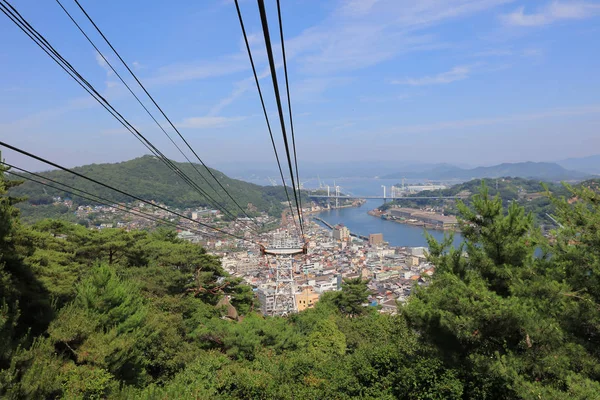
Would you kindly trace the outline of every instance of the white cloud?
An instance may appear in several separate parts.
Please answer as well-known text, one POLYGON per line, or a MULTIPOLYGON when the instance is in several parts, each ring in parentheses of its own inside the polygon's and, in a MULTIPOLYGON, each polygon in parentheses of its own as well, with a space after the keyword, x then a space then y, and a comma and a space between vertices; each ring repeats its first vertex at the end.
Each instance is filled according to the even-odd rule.
POLYGON ((243 59, 241 54, 231 54, 214 61, 202 61, 194 63, 176 64, 171 65, 160 68, 157 75, 146 80, 148 85, 157 85, 177 83, 193 80, 197 80, 218 77, 248 70, 250 67, 247 58, 243 59))
POLYGON ((374 7, 376 3, 381 0, 347 0, 342 6, 340 12, 343 14, 354 17, 363 15, 370 11, 374 7))
POLYGON ((506 4, 514 2, 516 0, 431 0, 411 1, 404 0, 395 2, 399 16, 399 20, 405 27, 417 28, 443 22, 449 20, 463 17, 487 10, 506 4))
POLYGON ((567 2, 555 1, 548 4, 536 13, 531 13, 527 14, 524 7, 519 7, 512 13, 500 16, 505 24, 509 25, 527 27, 547 25, 561 20, 580 19, 589 18, 600 14, 600 4, 594 4, 586 2, 567 2))
POLYGON ((95 54, 95 58, 99 66, 103 68, 103 69, 107 69, 109 68, 106 62, 102 56, 99 52, 96 52, 95 54))
MULTIPOLYGON (((235 83, 235 89, 226 97, 218 101, 210 110, 208 114, 210 116, 214 116, 218 114, 227 106, 243 95, 247 91, 252 88, 256 86, 254 76, 242 80, 235 83)), ((265 78, 270 76, 270 69, 266 68, 263 72, 257 75, 259 81, 265 78)), ((265 95, 264 88, 261 84, 261 90, 264 97, 265 95)), ((276 69, 280 67, 280 65, 276 65, 276 69)))
POLYGON ((295 81, 291 83, 291 88, 290 88, 292 100, 295 102, 306 102, 323 101, 323 94, 328 90, 335 87, 339 87, 347 85, 353 81, 353 78, 347 77, 312 77, 295 81))
POLYGON ((245 117, 229 117, 207 116, 202 117, 192 117, 184 119, 184 120, 176 125, 180 128, 207 129, 205 128, 220 128, 228 126, 235 122, 245 119, 245 117))
POLYGON ((107 77, 114 75, 114 73, 106 61, 102 56, 100 53, 96 52, 95 54, 95 58, 98 65, 106 71, 107 77))
POLYGON ((391 59, 399 54, 451 47, 434 36, 421 32, 423 29, 490 9, 514 0, 379 0, 375 2, 371 0, 355 0, 350 2, 341 1, 339 7, 323 22, 304 31, 299 35, 287 40, 289 55, 297 58, 296 64, 306 73, 315 74, 337 73, 369 67, 391 59))
POLYGON ((427 76, 419 78, 410 78, 392 81, 392 84, 416 86, 432 85, 441 84, 445 84, 466 79, 472 71, 472 66, 456 66, 450 70, 433 76, 427 76))

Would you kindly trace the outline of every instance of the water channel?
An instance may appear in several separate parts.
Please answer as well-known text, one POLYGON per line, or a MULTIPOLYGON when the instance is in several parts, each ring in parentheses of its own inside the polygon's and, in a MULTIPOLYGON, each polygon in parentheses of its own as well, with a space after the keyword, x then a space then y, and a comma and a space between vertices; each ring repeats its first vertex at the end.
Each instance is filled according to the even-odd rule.
MULTIPOLYGON (((369 200, 360 207, 337 209, 322 212, 316 215, 331 224, 344 224, 352 233, 367 236, 371 233, 382 233, 385 241, 389 242, 391 246, 407 246, 412 247, 427 246, 423 228, 386 220, 369 215, 368 211, 376 208, 382 204, 382 200, 369 200)), ((382 190, 381 185, 385 185, 389 188, 393 184, 398 182, 379 179, 350 179, 337 181, 336 184, 342 186, 342 191, 346 190, 356 195, 378 194, 382 190)), ((427 231, 438 240, 442 240, 445 232, 436 230, 427 231)), ((462 240, 461 234, 455 234, 453 245, 457 246, 462 240)))

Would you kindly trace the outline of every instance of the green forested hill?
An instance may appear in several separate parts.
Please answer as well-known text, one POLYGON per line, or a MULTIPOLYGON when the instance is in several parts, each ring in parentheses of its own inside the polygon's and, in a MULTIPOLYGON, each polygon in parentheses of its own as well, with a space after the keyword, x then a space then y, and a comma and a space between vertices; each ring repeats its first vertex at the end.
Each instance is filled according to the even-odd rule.
MULTIPOLYGON (((111 164, 94 164, 73 168, 79 173, 106 183, 147 200, 153 200, 174 207, 185 208, 205 206, 214 207, 209 200, 202 196, 154 156, 144 156, 129 161, 111 164)), ((245 210, 250 202, 260 211, 268 212, 272 215, 279 215, 283 208, 280 203, 286 199, 283 187, 265 187, 230 178, 219 171, 210 169, 220 182, 245 210)), ((181 170, 217 201, 234 214, 242 213, 200 164, 195 166, 219 193, 214 192, 189 163, 174 163, 181 170)), ((63 171, 47 171, 41 175, 102 196, 116 202, 130 202, 131 198, 107 189, 63 171)), ((27 182, 10 192, 16 196, 27 196, 29 205, 44 206, 52 203, 52 196, 71 197, 67 194, 32 182, 27 182)), ((60 212, 57 207, 40 207, 49 210, 41 216, 58 216, 60 212)), ((26 218, 31 214, 37 212, 34 207, 25 205, 21 207, 26 218)), ((88 200, 75 197, 73 199, 76 204, 89 204, 88 200)))

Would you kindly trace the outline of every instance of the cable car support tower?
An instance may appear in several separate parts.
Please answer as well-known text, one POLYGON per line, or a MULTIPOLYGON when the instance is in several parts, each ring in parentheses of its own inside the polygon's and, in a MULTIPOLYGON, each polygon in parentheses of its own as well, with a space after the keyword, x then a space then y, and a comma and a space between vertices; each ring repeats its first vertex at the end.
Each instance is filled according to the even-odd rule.
POLYGON ((266 247, 261 245, 261 253, 266 256, 269 255, 274 256, 277 264, 276 269, 276 275, 274 299, 272 312, 271 316, 285 316, 297 312, 297 306, 295 296, 296 289, 294 280, 293 269, 294 256, 302 254, 307 254, 307 243, 302 243, 295 240, 286 233, 276 235, 271 243, 266 247))

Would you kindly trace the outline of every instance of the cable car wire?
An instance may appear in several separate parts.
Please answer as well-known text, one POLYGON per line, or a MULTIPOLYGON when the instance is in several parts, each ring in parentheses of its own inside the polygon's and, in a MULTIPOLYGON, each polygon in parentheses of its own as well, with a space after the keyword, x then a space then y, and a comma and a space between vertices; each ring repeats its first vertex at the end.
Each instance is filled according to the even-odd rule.
POLYGON ((304 225, 304 220, 300 187, 299 169, 298 168, 296 145, 292 113, 290 92, 285 48, 285 43, 283 31, 282 18, 281 13, 280 0, 276 1, 277 6, 279 26, 280 38, 282 50, 282 55, 285 79, 287 100, 288 106, 288 112, 290 121, 291 135, 296 176, 296 180, 298 183, 298 197, 301 215, 299 224, 304 225))
POLYGON ((196 221, 186 216, 175 211, 170 210, 167 208, 153 203, 138 196, 131 194, 95 179, 86 176, 73 170, 26 151, 17 147, 11 145, 4 142, 0 141, 0 145, 24 155, 74 175, 126 196, 154 207, 170 213, 179 217, 193 222, 201 226, 215 231, 235 238, 241 240, 255 244, 260 245, 258 242, 238 236, 234 234, 198 221, 196 221))
MULTIPOLYGON (((69 18, 106 63, 146 112, 177 149, 192 166, 197 173, 216 194, 224 201, 226 201, 213 185, 208 180, 197 168, 174 140, 167 132, 145 105, 121 76, 92 40, 59 0, 56 1, 69 18)), ((225 191, 228 196, 232 199, 234 203, 242 212, 247 218, 251 218, 246 212, 232 197, 226 189, 225 191)), ((209 197, 212 201, 216 203, 216 200, 206 194, 205 197, 209 197)))
MULTIPOLYGON (((115 203, 101 197, 56 181, 4 162, 1 162, 2 164, 48 181, 54 182, 76 191, 89 194, 89 196, 64 189, 33 178, 29 176, 24 175, 10 171, 4 171, 7 173, 18 177, 22 179, 28 180, 44 186, 52 188, 59 191, 91 201, 96 203, 115 208, 115 203)), ((121 211, 161 224, 171 225, 172 226, 183 230, 184 229, 198 234, 214 236, 214 234, 183 226, 175 222, 161 219, 151 214, 146 213, 142 211, 136 210, 133 207, 120 205, 116 208, 122 207, 121 211)))
POLYGON ((168 122, 188 148, 189 149, 226 194, 247 217, 250 218, 246 212, 237 202, 233 197, 221 183, 213 173, 206 165, 175 125, 155 100, 135 74, 114 47, 87 12, 81 5, 78 0, 73 0, 104 40, 119 59, 155 106, 168 122))
POLYGON ((299 234, 301 233, 295 220, 291 201, 285 180, 279 157, 268 115, 265 104, 257 73, 249 43, 242 16, 238 1, 239 0, 235 0, 235 3, 239 21, 250 62, 263 111, 266 122, 272 145, 285 192, 290 210, 290 215, 299 234))
POLYGON ((156 156, 171 169, 181 178, 199 192, 200 195, 208 199, 212 199, 217 208, 234 219, 237 217, 218 203, 193 181, 159 150, 106 100, 65 58, 36 30, 27 21, 7 0, 0 0, 7 5, 0 3, 0 10, 14 23, 71 77, 81 86, 133 135, 152 153, 156 156))
POLYGON ((257 0, 261 19, 263 33, 268 57, 272 80, 279 117, 288 164, 292 185, 292 190, 294 194, 302 236, 304 236, 304 232, 296 187, 289 146, 285 125, 285 121, 282 108, 280 94, 279 90, 273 53, 269 31, 267 17, 264 2, 264 0, 257 0))

